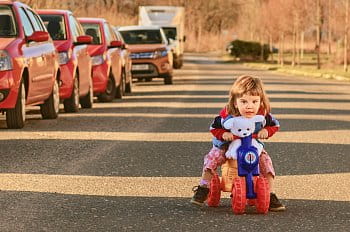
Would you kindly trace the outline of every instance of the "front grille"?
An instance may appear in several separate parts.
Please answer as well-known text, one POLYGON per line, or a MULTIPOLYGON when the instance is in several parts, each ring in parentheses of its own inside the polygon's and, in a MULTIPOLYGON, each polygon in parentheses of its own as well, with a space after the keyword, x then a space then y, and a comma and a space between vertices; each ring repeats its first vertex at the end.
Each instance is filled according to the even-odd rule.
POLYGON ((153 52, 142 52, 140 53, 131 53, 130 56, 131 59, 149 59, 153 58, 153 54, 154 56, 153 52))

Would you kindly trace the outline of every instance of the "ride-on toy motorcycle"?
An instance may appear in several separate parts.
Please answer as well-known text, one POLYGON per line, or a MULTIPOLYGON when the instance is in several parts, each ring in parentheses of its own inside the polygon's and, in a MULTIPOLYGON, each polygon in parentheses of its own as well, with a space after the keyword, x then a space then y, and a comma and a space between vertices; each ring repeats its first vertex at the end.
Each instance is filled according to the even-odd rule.
POLYGON ((238 149, 237 160, 229 159, 226 162, 222 167, 222 176, 221 181, 217 173, 213 176, 210 186, 210 191, 207 203, 209 207, 217 207, 220 201, 221 191, 226 192, 231 192, 231 199, 232 209, 235 214, 243 214, 245 211, 246 204, 255 205, 258 213, 266 214, 268 212, 270 200, 270 191, 267 179, 259 176, 259 158, 257 150, 252 144, 252 135, 240 139, 242 144, 238 149))

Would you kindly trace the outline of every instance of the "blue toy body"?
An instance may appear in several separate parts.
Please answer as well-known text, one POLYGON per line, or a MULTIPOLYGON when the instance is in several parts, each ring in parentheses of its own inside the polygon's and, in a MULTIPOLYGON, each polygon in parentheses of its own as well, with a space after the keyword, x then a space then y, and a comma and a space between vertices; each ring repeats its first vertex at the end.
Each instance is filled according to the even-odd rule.
POLYGON ((238 171, 238 175, 246 178, 246 188, 247 198, 249 199, 253 199, 257 198, 257 194, 254 191, 254 187, 253 176, 259 176, 259 157, 258 152, 256 147, 252 146, 252 135, 240 139, 242 143, 237 152, 238 171))

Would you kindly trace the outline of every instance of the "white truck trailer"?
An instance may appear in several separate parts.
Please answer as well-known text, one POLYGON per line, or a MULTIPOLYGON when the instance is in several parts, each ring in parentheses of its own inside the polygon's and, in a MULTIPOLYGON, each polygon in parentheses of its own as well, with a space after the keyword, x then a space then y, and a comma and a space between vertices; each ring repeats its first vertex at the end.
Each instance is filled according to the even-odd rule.
POLYGON ((139 6, 139 25, 148 26, 152 25, 156 25, 161 26, 168 40, 172 50, 174 59, 173 67, 177 69, 182 67, 183 63, 184 43, 186 39, 184 32, 184 20, 185 14, 184 7, 172 6, 139 6))

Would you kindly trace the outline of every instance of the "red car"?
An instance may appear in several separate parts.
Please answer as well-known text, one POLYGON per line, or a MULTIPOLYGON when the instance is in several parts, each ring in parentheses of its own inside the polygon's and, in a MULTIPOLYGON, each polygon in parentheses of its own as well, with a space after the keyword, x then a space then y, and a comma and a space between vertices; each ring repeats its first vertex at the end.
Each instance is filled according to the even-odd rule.
POLYGON ((123 92, 122 61, 120 56, 119 47, 123 44, 117 40, 113 31, 109 23, 105 19, 99 18, 78 18, 78 19, 83 27, 86 35, 90 35, 93 39, 92 44, 88 45, 88 49, 92 60, 93 72, 93 79, 94 95, 97 96, 98 100, 102 102, 109 102, 116 98, 122 98, 123 92))
POLYGON ((64 108, 65 112, 77 112, 80 104, 82 108, 92 108, 93 102, 93 85, 91 75, 92 66, 91 65, 91 60, 86 43, 87 44, 92 43, 92 37, 85 35, 85 34, 80 24, 70 11, 66 10, 37 10, 37 12, 43 21, 53 40, 59 56, 60 72, 60 99, 63 100, 64 108))
POLYGON ((25 123, 27 105, 39 105, 42 117, 45 119, 52 119, 57 118, 59 110, 59 89, 58 85, 59 67, 57 60, 57 55, 55 47, 40 17, 28 6, 19 2, 1 1, 0 4, 0 111, 6 113, 7 128, 22 128, 25 123))

